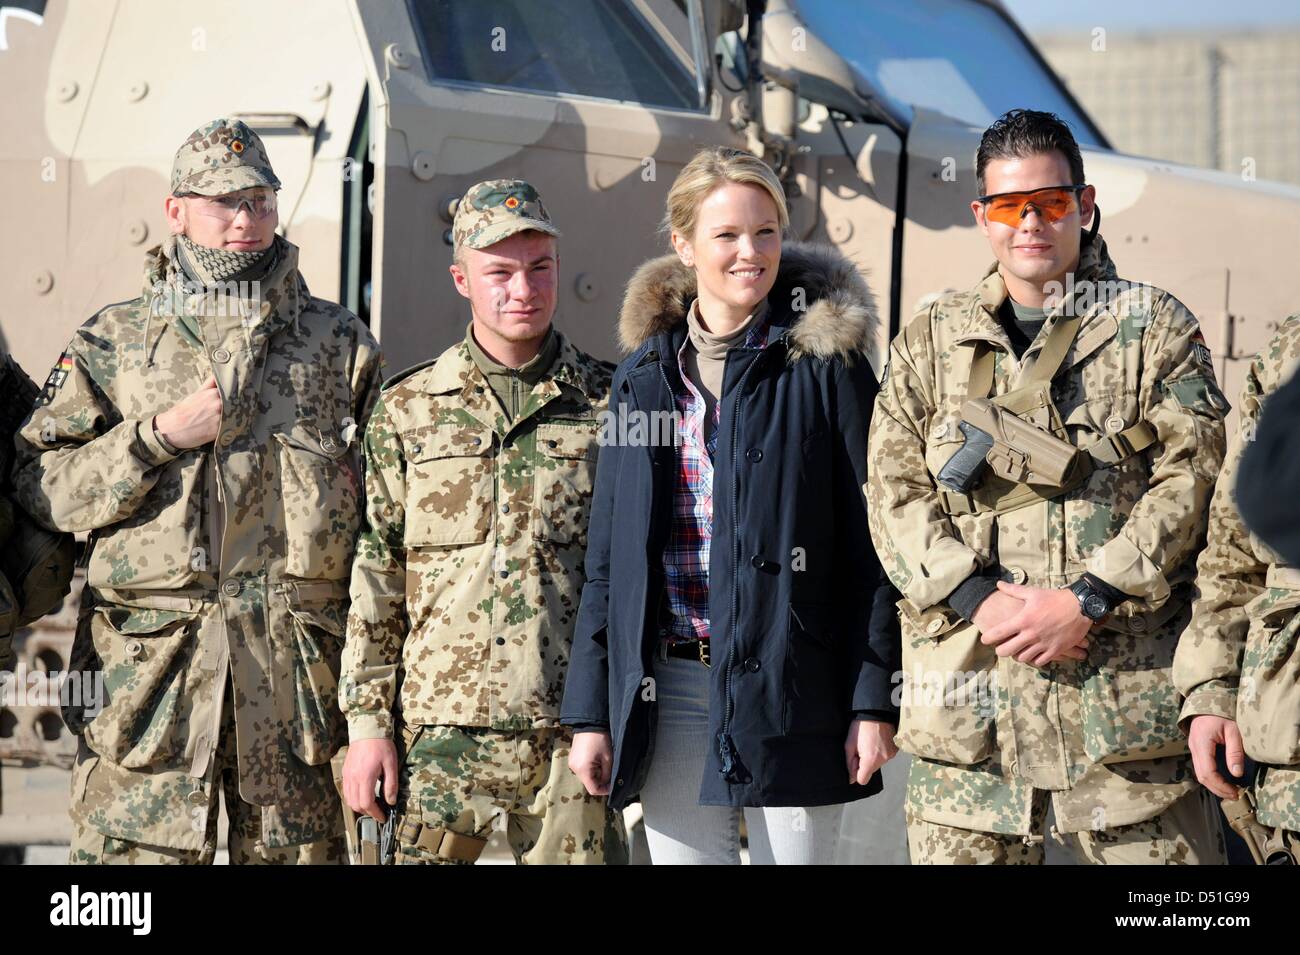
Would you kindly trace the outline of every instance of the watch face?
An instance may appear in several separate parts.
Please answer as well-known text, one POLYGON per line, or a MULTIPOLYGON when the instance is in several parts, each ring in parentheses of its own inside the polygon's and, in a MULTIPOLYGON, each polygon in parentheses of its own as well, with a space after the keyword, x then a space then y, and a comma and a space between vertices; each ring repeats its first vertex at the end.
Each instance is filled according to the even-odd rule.
POLYGON ((1085 598, 1084 605, 1084 610, 1086 615, 1095 620, 1102 618, 1107 614, 1109 608, 1105 599, 1095 594, 1090 594, 1085 598))

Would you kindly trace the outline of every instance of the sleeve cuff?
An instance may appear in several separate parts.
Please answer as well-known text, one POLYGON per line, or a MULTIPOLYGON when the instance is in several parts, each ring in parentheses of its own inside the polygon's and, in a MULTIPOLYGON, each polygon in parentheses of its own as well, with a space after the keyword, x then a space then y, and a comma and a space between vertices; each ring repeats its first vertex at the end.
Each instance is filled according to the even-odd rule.
POLYGON ((1237 705, 1237 688, 1218 681, 1213 681, 1194 689, 1185 699, 1179 718, 1179 723, 1185 733, 1188 728, 1188 722, 1192 717, 1204 715, 1215 716, 1236 721, 1237 705))
POLYGON ((940 537, 927 551, 921 562, 920 569, 901 591, 922 611, 942 602, 964 581, 980 570, 979 558, 973 549, 952 537, 940 537))
POLYGON ((391 714, 385 713, 366 713, 347 716, 348 733, 350 742, 366 739, 393 739, 393 719, 391 714))
POLYGON ((966 621, 971 621, 979 605, 997 589, 997 578, 976 574, 969 577, 959 585, 947 598, 948 605, 966 621))
POLYGON ((593 732, 610 732, 610 728, 608 724, 604 723, 578 722, 562 724, 569 727, 574 733, 593 732))
POLYGON ((131 445, 132 454, 150 467, 157 467, 167 463, 179 456, 180 450, 175 448, 167 442, 155 431, 152 418, 137 422, 135 441, 131 445))
POLYGON ((1112 586, 1104 580, 1091 573, 1086 573, 1081 576, 1092 588, 1100 593, 1113 608, 1130 599, 1129 595, 1112 586))
POLYGON ((868 710, 856 710, 853 715, 853 719, 868 721, 886 723, 896 727, 899 725, 899 712, 896 710, 868 710))
POLYGON ((1170 597, 1170 587, 1161 569, 1155 564, 1129 539, 1122 532, 1092 553, 1086 562, 1086 571, 1126 595, 1128 599, 1145 601, 1147 609, 1154 610, 1163 605, 1170 597))

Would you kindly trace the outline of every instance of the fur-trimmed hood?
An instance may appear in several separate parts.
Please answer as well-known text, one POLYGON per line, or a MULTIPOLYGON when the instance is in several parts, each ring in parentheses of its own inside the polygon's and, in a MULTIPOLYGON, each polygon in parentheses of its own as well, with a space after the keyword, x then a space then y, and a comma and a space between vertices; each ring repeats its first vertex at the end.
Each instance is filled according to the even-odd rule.
MULTIPOLYGON (((776 283, 768 297, 774 323, 791 326, 787 336, 791 362, 803 357, 851 359, 868 353, 878 328, 874 297, 860 271, 833 247, 795 242, 783 245, 776 283), (804 310, 796 309, 798 289, 802 289, 804 310)), ((631 353, 653 337, 685 322, 690 303, 696 296, 695 272, 683 265, 674 253, 645 262, 634 274, 627 287, 619 318, 619 341, 624 353, 631 353)))

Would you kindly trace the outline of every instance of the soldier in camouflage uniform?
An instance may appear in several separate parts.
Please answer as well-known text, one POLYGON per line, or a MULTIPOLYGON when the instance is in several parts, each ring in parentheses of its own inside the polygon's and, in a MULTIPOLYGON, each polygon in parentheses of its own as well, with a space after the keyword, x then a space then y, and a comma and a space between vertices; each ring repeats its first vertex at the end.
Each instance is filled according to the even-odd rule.
POLYGON ((1250 365, 1239 404, 1240 426, 1231 445, 1210 506, 1208 542, 1197 564, 1197 594, 1190 625, 1180 641, 1174 662, 1174 680, 1186 698, 1181 711, 1198 777, 1216 795, 1232 799, 1238 792, 1215 768, 1215 747, 1224 745, 1228 770, 1242 776, 1244 752, 1260 765, 1254 788, 1259 823, 1290 832, 1291 845, 1300 845, 1300 649, 1300 569, 1290 565, 1244 525, 1233 498, 1243 450, 1254 437, 1264 401, 1293 376, 1300 363, 1300 316, 1290 317, 1250 365))
POLYGON ((344 739, 336 686, 347 604, 347 582, 361 513, 359 433, 377 396, 381 372, 377 343, 355 315, 311 295, 297 267, 298 249, 276 234, 275 177, 261 141, 245 124, 220 119, 195 131, 176 153, 166 210, 172 235, 146 255, 143 294, 102 310, 80 328, 53 370, 19 436, 17 494, 25 506, 49 527, 90 532, 87 592, 73 651, 72 669, 103 671, 103 708, 64 712, 81 741, 72 780, 73 862, 210 862, 216 850, 219 791, 224 791, 232 863, 340 862, 346 859, 342 811, 328 763, 344 739))
POLYGON ((353 573, 343 681, 350 745, 344 773, 344 796, 354 810, 385 818, 375 799, 376 782, 383 779, 385 801, 401 814, 396 827, 400 863, 471 863, 479 857, 493 823, 504 821, 508 842, 518 862, 619 862, 625 854, 620 820, 566 767, 573 731, 559 725, 559 711, 580 593, 600 417, 606 409, 613 367, 576 350, 551 324, 557 286, 556 230, 531 184, 498 179, 471 187, 459 204, 453 227, 456 289, 471 302, 473 318, 461 343, 387 383, 365 436, 367 519, 353 573))
POLYGON ((1048 804, 1055 812, 1054 835, 1080 860, 1091 862, 1221 862, 1224 856, 1216 812, 1196 782, 1178 722, 1179 699, 1170 674, 1174 649, 1189 617, 1195 556, 1204 541, 1206 504, 1223 454, 1225 403, 1195 319, 1174 297, 1150 286, 1121 284, 1101 235, 1081 233, 1094 209, 1094 189, 1084 186, 1082 160, 1068 128, 1051 114, 1014 110, 985 132, 976 161, 981 194, 972 208, 998 260, 971 292, 945 294, 913 316, 895 340, 870 430, 869 515, 883 565, 902 594, 903 651, 899 745, 914 755, 906 804, 913 862, 1040 863, 1048 804), (989 475, 971 493, 957 493, 937 478, 963 444, 963 408, 968 399, 991 396, 1035 427, 1083 451, 1082 483, 1048 488, 989 475))
POLYGON ((14 433, 40 391, 0 343, 0 672, 7 668, 12 657, 12 642, 15 631, 30 624, 57 606, 68 593, 73 573, 74 543, 71 535, 54 533, 38 526, 12 499, 11 473, 14 460, 14 433))

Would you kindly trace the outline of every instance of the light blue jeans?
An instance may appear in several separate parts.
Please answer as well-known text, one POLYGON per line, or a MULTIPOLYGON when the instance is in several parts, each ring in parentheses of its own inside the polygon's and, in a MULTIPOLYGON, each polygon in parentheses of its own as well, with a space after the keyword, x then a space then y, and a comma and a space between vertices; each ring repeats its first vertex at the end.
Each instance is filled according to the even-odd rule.
POLYGON ((753 864, 832 864, 844 806, 753 808, 740 809, 724 806, 702 806, 697 803, 707 755, 715 740, 708 727, 709 670, 700 662, 670 657, 655 663, 657 722, 654 749, 641 797, 648 846, 653 864, 737 864, 741 863, 739 826, 742 810, 747 828, 750 860, 753 864))

